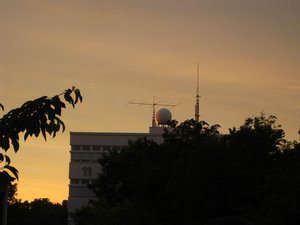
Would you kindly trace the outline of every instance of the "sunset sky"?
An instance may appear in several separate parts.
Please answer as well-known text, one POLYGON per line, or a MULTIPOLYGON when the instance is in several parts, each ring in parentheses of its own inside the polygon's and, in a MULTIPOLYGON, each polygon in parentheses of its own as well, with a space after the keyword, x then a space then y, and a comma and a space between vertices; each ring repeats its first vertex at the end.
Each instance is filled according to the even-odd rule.
POLYGON ((56 0, 0 0, 0 101, 5 107, 5 113, 27 101, 44 95, 53 96, 74 85, 80 89, 84 98, 83 104, 78 105, 74 110, 70 107, 62 114, 67 130, 55 138, 44 142, 42 138, 37 139, 33 138, 22 144, 18 153, 14 154, 12 149, 8 150, 13 164, 19 171, 18 197, 24 200, 31 200, 35 198, 48 197, 51 201, 60 202, 68 197, 69 131, 136 132, 147 132, 151 122, 152 108, 145 106, 128 105, 128 101, 151 102, 154 95, 158 103, 180 104, 172 109, 173 118, 181 122, 194 117, 197 63, 199 62, 200 96, 201 94, 200 109, 201 119, 211 124, 221 124, 221 132, 227 133, 229 128, 241 125, 246 117, 258 115, 263 111, 268 115, 273 114, 278 117, 278 123, 283 126, 288 140, 298 140, 297 133, 300 123, 300 0, 106 0, 76 1, 56 0))

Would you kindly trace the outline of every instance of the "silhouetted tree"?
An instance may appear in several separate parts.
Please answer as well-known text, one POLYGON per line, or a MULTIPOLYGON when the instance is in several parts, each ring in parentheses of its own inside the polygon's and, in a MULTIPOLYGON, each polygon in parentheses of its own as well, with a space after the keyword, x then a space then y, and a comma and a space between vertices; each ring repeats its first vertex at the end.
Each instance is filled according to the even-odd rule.
POLYGON ((17 183, 13 183, 15 184, 10 184, 8 188, 8 203, 12 203, 16 201, 17 200, 16 195, 17 197, 17 183))
POLYGON ((54 203, 50 202, 46 197, 41 199, 36 199, 31 202, 27 201, 23 202, 19 199, 9 204, 8 216, 9 220, 8 221, 8 225, 20 225, 18 224, 27 225, 37 224, 54 225, 66 225, 67 223, 68 214, 67 210, 67 206, 63 201, 63 204, 54 203))
POLYGON ((284 131, 276 122, 276 117, 262 115, 246 119, 244 124, 237 128, 231 128, 228 135, 220 135, 218 131, 219 125, 210 126, 203 121, 199 122, 188 120, 180 124, 173 123, 172 130, 166 130, 163 143, 159 145, 147 139, 142 139, 129 143, 128 147, 121 151, 112 151, 99 160, 103 170, 93 188, 98 199, 75 213, 74 218, 77 225, 97 224, 110 225, 120 224, 171 225, 228 224, 229 220, 238 223, 262 225, 291 225, 300 223, 300 174, 299 170, 300 162, 300 152, 299 144, 287 142, 284 138, 284 131))
MULTIPOLYGON (((46 141, 47 133, 54 138, 59 130, 65 131, 65 126, 60 117, 63 108, 67 108, 65 102, 69 103, 74 107, 79 101, 82 102, 82 97, 79 89, 73 87, 60 94, 50 98, 46 96, 24 103, 21 107, 11 110, 0 119, 0 149, 1 147, 0 158, 1 167, 0 176, 1 198, 5 199, 6 188, 16 177, 18 180, 18 170, 14 167, 10 165, 11 161, 9 157, 5 154, 12 145, 15 152, 19 151, 19 144, 20 134, 24 133, 25 142, 29 135, 39 137, 41 134, 46 141), (61 100, 61 96, 63 96, 63 100, 61 100)), ((0 205, 5 209, 6 204, 1 201, 0 205)), ((0 103, 0 109, 4 110, 4 106, 0 103)), ((5 218, 2 223, 6 223, 5 218)), ((0 208, 1 214, 3 212, 0 208)), ((6 214, 4 209, 3 213, 6 214)), ((2 215, 3 219, 4 215, 2 215)))
MULTIPOLYGON (((46 141, 46 133, 55 137, 57 132, 61 130, 65 131, 65 126, 60 117, 63 108, 66 108, 65 102, 67 102, 74 107, 78 101, 82 102, 82 97, 79 89, 73 87, 72 89, 68 89, 59 95, 56 95, 50 98, 46 96, 24 103, 21 107, 11 110, 0 119, 0 148, 6 152, 12 145, 15 152, 19 151, 19 137, 20 133, 24 133, 24 138, 25 140, 30 136, 35 136, 37 137, 41 134, 46 141), (64 101, 60 100, 63 95, 64 101)), ((3 169, 5 170, 0 172, 0 177, 7 176, 9 171, 14 177, 18 178, 18 172, 14 167, 10 166, 10 158, 4 153, 0 152, 0 163, 4 164, 3 169)), ((4 110, 3 104, 0 104, 0 108, 4 110)))
POLYGON ((166 224, 180 224, 188 220, 186 217, 188 204, 183 197, 193 191, 186 185, 199 182, 195 179, 190 178, 199 174, 190 173, 196 165, 196 162, 188 163, 194 159, 199 158, 201 154, 210 153, 209 149, 219 142, 220 138, 217 125, 211 126, 204 122, 199 123, 193 120, 189 120, 177 126, 173 125, 173 130, 166 132, 164 136, 165 142, 161 145, 146 139, 141 139, 133 142, 129 142, 129 146, 121 151, 112 151, 99 160, 103 171, 93 189, 98 197, 98 201, 93 202, 93 204, 84 208, 75 215, 76 224, 119 224, 122 220, 122 224, 166 224), (82 218, 94 218, 87 221, 82 218))

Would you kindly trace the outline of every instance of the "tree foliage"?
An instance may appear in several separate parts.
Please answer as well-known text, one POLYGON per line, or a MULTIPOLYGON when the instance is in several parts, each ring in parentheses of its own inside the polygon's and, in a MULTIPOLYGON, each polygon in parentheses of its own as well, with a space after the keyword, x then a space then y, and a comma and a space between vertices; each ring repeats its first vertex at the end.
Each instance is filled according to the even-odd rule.
POLYGON ((19 199, 17 199, 9 204, 8 213, 8 225, 20 225, 18 224, 27 225, 37 224, 50 225, 67 225, 67 220, 68 216, 67 209, 67 204, 65 200, 62 204, 56 203, 52 203, 49 199, 45 198, 41 198, 39 199, 35 199, 30 202, 26 201, 24 202, 19 199))
POLYGON ((18 224, 27 225, 37 224, 54 225, 67 225, 68 214, 67 209, 67 202, 65 199, 61 204, 52 202, 47 198, 37 198, 30 202, 28 201, 23 201, 17 198, 18 193, 17 192, 17 184, 15 183, 9 185, 8 194, 8 225, 20 225, 18 224))
POLYGON ((284 130, 276 124, 276 117, 262 115, 246 119, 245 123, 239 127, 230 129, 229 135, 220 135, 218 131, 219 125, 209 126, 205 121, 197 122, 191 119, 180 124, 173 123, 173 129, 168 131, 164 135, 164 142, 160 145, 146 139, 142 139, 129 143, 128 147, 121 151, 112 151, 98 161, 102 167, 102 172, 92 188, 97 196, 97 200, 77 211, 74 216, 77 225, 97 224, 110 225, 120 224, 171 225, 227 224, 288 225, 298 224, 300 220, 300 174, 299 170, 300 162, 300 145, 296 143, 289 143, 284 138, 284 130))
MULTIPOLYGON (((66 103, 70 104, 74 107, 79 102, 83 100, 79 89, 72 87, 71 89, 67 89, 61 94, 50 97, 44 96, 37 99, 25 102, 21 107, 11 110, 0 119, 0 148, 5 152, 12 147, 16 153, 19 149, 20 134, 24 132, 24 139, 27 140, 28 136, 33 136, 37 137, 41 135, 46 140, 48 134, 54 138, 61 129, 62 133, 65 129, 65 125, 61 119, 62 109, 66 108, 66 103)), ((18 178, 18 171, 10 165, 10 158, 4 153, 0 153, 0 163, 4 164, 3 169, 4 169, 0 174, 1 177, 9 176, 9 171, 16 178, 18 178)), ((4 111, 4 106, 0 103, 0 108, 4 111)))

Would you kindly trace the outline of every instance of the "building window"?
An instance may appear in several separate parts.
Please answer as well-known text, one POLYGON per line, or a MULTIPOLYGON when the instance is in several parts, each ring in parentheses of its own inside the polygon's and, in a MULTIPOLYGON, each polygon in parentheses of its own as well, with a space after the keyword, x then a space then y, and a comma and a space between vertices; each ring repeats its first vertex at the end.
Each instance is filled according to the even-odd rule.
POLYGON ((71 153, 71 162, 97 162, 99 158, 103 157, 102 156, 102 153, 99 152, 97 155, 94 151, 94 153, 86 152, 75 152, 71 153))
POLYGON ((82 179, 81 181, 81 185, 82 184, 88 185, 90 182, 90 180, 88 179, 82 179))
POLYGON ((111 146, 103 146, 103 151, 107 151, 111 150, 111 146))
POLYGON ((71 179, 70 183, 73 184, 79 184, 79 179, 71 179))
POLYGON ((115 146, 111 149, 118 151, 120 151, 126 147, 124 146, 115 146))
POLYGON ((101 150, 101 146, 93 146, 93 150, 96 151, 100 151, 101 150))
POLYGON ((72 153, 71 156, 71 162, 80 162, 82 158, 82 153, 72 153))
POLYGON ((71 159, 71 162, 80 162, 80 159, 71 159))
POLYGON ((90 150, 90 146, 86 145, 85 145, 81 147, 83 148, 82 149, 86 151, 90 150))
POLYGON ((82 168, 82 175, 85 176, 92 176, 92 167, 90 166, 85 166, 83 167, 82 168))
POLYGON ((78 150, 76 151, 80 150, 80 147, 82 146, 77 145, 73 145, 72 144, 71 149, 75 151, 78 150))

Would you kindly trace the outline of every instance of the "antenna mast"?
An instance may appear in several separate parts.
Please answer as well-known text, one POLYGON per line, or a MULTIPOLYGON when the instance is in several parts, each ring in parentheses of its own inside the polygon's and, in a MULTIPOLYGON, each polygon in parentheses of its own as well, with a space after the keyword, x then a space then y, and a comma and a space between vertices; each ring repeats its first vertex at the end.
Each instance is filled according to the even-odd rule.
POLYGON ((129 104, 144 105, 148 105, 152 106, 153 111, 152 114, 152 127, 156 127, 155 116, 155 110, 156 112, 155 107, 158 106, 165 106, 174 107, 178 104, 162 104, 156 103, 155 98, 155 96, 153 96, 153 103, 136 102, 128 102, 129 104))
POLYGON ((299 145, 300 143, 300 125, 299 127, 298 133, 299 137, 299 145))
POLYGON ((195 119, 198 123, 199 121, 200 116, 199 109, 199 99, 201 96, 199 94, 199 63, 198 61, 197 72, 197 83, 196 98, 195 113, 195 119))

